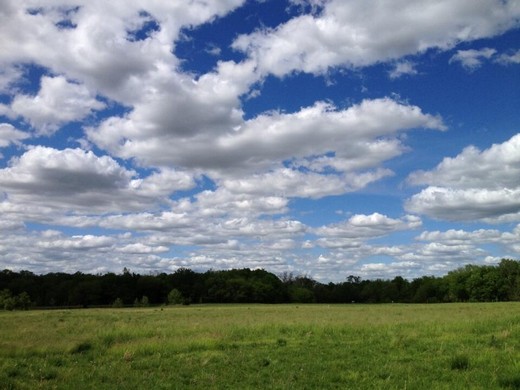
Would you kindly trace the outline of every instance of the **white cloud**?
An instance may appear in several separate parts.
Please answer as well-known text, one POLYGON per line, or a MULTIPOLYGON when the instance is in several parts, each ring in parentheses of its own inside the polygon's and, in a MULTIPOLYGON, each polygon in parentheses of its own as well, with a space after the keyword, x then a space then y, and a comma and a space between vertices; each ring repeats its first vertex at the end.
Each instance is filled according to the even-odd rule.
POLYGON ((444 126, 440 118, 424 113, 416 106, 405 105, 388 98, 365 100, 344 110, 339 110, 332 105, 320 102, 291 114, 276 112, 261 115, 245 123, 244 128, 219 139, 217 144, 223 153, 230 154, 236 159, 243 160, 245 164, 254 163, 255 167, 267 165, 272 161, 282 161, 294 158, 303 158, 311 156, 321 156, 331 152, 335 152, 335 157, 342 159, 343 167, 337 166, 343 171, 364 167, 373 167, 383 160, 400 154, 404 150, 390 137, 403 131, 419 127, 443 130, 444 126), (384 136, 391 138, 390 142, 380 140, 384 136))
POLYGON ((83 119, 93 111, 105 108, 105 104, 97 100, 84 85, 68 82, 63 76, 51 77, 44 76, 41 80, 41 88, 37 96, 17 95, 12 102, 11 107, 12 112, 23 117, 36 129, 37 133, 42 134, 49 135, 56 131, 62 124, 83 119))
POLYGON ((457 53, 450 58, 449 62, 452 63, 456 62, 461 64, 464 68, 472 72, 482 66, 482 61, 491 59, 496 53, 496 50, 491 48, 483 48, 476 50, 472 49, 468 50, 458 50, 457 53))
POLYGON ((9 166, 0 170, 0 185, 7 195, 7 199, 3 202, 6 209, 19 210, 19 206, 25 207, 29 216, 31 210, 43 209, 42 213, 47 214, 49 209, 93 213, 106 213, 123 210, 138 210, 168 202, 167 195, 179 189, 187 189, 193 187, 193 180, 184 173, 171 171, 157 172, 142 179, 136 179, 136 172, 124 168, 109 156, 98 157, 93 152, 76 149, 58 150, 37 145, 25 152, 22 156, 12 159, 9 166))
MULTIPOLYGON (((338 110, 330 104, 318 103, 291 114, 276 112, 266 113, 245 122, 238 121, 217 120, 208 127, 200 122, 204 114, 195 115, 195 120, 190 123, 191 131, 173 131, 165 124, 157 123, 157 116, 149 116, 144 123, 131 115, 125 119, 113 118, 107 120, 98 128, 89 130, 89 138, 98 145, 123 158, 136 158, 143 163, 155 165, 169 165, 204 169, 216 178, 235 174, 268 172, 273 169, 278 169, 284 160, 301 159, 317 155, 322 158, 314 162, 324 167, 328 165, 345 172, 363 168, 376 168, 381 163, 404 152, 405 148, 396 137, 399 133, 419 127, 444 130, 444 126, 440 118, 422 112, 418 107, 398 103, 388 98, 364 101, 345 110, 338 110), (336 156, 323 161, 323 155, 333 152, 336 156), (233 123, 239 126, 233 129, 233 123)), ((375 172, 374 177, 388 174, 381 172, 375 172)), ((361 179, 370 182, 369 177, 361 179)))
POLYGON ((517 26, 520 7, 516 1, 483 0, 435 1, 424 0, 411 2, 407 0, 384 2, 372 0, 362 2, 351 0, 333 0, 323 3, 323 10, 316 15, 304 15, 292 19, 274 29, 260 30, 248 35, 241 35, 233 44, 234 48, 245 52, 258 63, 260 72, 283 76, 295 71, 301 71, 320 74, 335 66, 357 67, 370 65, 424 52, 431 48, 448 49, 463 41, 470 41, 499 34, 510 28, 517 26))
POLYGON ((279 214, 287 212, 287 208, 288 200, 281 196, 256 196, 245 193, 235 194, 223 188, 220 188, 214 191, 206 190, 199 193, 195 196, 196 200, 195 207, 205 215, 224 215, 228 214, 233 215, 248 215, 279 214))
POLYGON ((130 187, 138 194, 148 197, 165 197, 177 191, 188 190, 193 188, 197 185, 194 176, 186 172, 167 168, 163 168, 150 174, 150 175, 144 178, 135 179, 130 182, 130 187))
POLYGON ((518 220, 520 217, 520 189, 515 189, 491 190, 479 188, 480 189, 467 189, 463 190, 438 187, 428 187, 412 197, 407 203, 406 207, 409 211, 417 213, 426 214, 438 219, 442 219, 451 221, 462 220, 486 220, 490 222, 504 220, 500 217, 509 217, 509 220, 518 220))
MULTIPOLYGON (((390 78, 417 74, 419 55, 431 49, 448 50, 463 42, 494 36, 518 25, 519 2, 494 0, 418 1, 292 0, 290 5, 300 7, 300 15, 277 27, 238 37, 233 46, 246 54, 241 62, 219 61, 206 75, 183 71, 183 58, 177 58, 176 46, 183 28, 194 29, 244 4, 244 0, 186 1, 159 2, 155 1, 49 0, 44 4, 30 0, 4 0, 0 17, 0 70, 1 114, 14 124, 0 124, 0 147, 19 146, 35 133, 22 132, 14 122, 20 118, 33 127, 37 135, 50 135, 71 122, 79 122, 78 131, 88 126, 80 143, 86 149, 100 148, 112 156, 100 156, 82 149, 57 149, 33 145, 0 169, 0 264, 16 269, 100 272, 128 267, 135 271, 174 270, 181 266, 210 268, 263 267, 275 272, 297 270, 327 280, 342 278, 345 272, 375 275, 403 272, 418 276, 426 270, 446 270, 451 265, 437 259, 443 256, 453 258, 452 266, 491 254, 480 248, 476 240, 503 246, 512 253, 518 249, 517 233, 425 233, 412 245, 378 245, 381 238, 419 228, 422 220, 410 214, 397 219, 378 213, 354 215, 341 223, 312 228, 290 215, 296 197, 315 199, 357 191, 394 173, 385 164, 408 151, 404 133, 419 128, 445 130, 442 119, 413 105, 388 98, 370 99, 348 106, 318 101, 291 111, 245 112, 246 100, 261 95, 268 75, 286 76, 299 71, 325 75, 334 67, 356 68, 387 62, 390 78), (70 235, 60 231, 29 231, 31 220, 54 227, 95 228, 99 234, 70 235), (40 78, 40 89, 24 83, 24 78, 40 78)), ((430 186, 407 203, 411 211, 449 218, 518 218, 517 151, 511 140, 495 153, 470 149, 433 171, 415 173, 410 180, 415 184, 430 186), (438 189, 437 203, 426 195, 438 189)), ((491 53, 489 59, 502 63, 516 63, 517 52, 501 56, 491 53)), ((208 54, 227 55, 223 41, 205 47, 208 54)), ((478 52, 473 61, 485 60, 486 53, 478 52)))
POLYGON ((24 139, 30 138, 30 134, 17 129, 10 124, 6 123, 0 123, 0 148, 6 147, 12 144, 19 145, 21 141, 26 140, 24 139))
POLYGON ((127 102, 137 97, 146 85, 146 76, 159 67, 175 67, 178 61, 172 54, 173 44, 178 38, 181 28, 185 26, 196 26, 223 15, 241 5, 244 0, 225 0, 206 2, 179 1, 171 2, 116 1, 82 0, 71 2, 67 0, 51 0, 42 5, 27 1, 7 0, 2 3, 3 11, 0 17, 0 35, 4 38, 0 60, 0 64, 19 63, 37 63, 52 70, 54 74, 64 74, 68 79, 81 80, 90 88, 118 101, 127 102), (144 39, 136 40, 136 34, 152 20, 159 26, 155 31, 151 31, 144 39))
POLYGON ((285 197, 296 197, 317 199, 325 196, 338 195, 358 190, 373 182, 391 174, 389 170, 380 169, 374 172, 368 172, 356 174, 323 174, 311 172, 302 172, 296 169, 282 168, 271 172, 263 174, 258 174, 237 179, 225 179, 220 183, 222 187, 234 193, 249 194, 259 196, 265 196, 271 194, 276 194, 285 197))
POLYGON ((520 224, 511 231, 502 231, 495 229, 481 229, 470 231, 450 229, 445 231, 425 231, 416 238, 420 245, 408 248, 398 259, 413 261, 435 268, 442 272, 468 263, 477 264, 483 262, 495 261, 501 257, 492 256, 489 247, 494 246, 499 249, 494 253, 500 253, 502 258, 514 258, 520 254, 520 249, 517 245, 520 238, 520 224))
POLYGON ((370 215, 365 215, 361 214, 352 216, 347 220, 340 223, 320 227, 313 230, 316 235, 320 237, 317 241, 317 245, 328 248, 348 248, 361 246, 364 241, 389 235, 399 231, 418 229, 422 223, 419 217, 408 215, 400 219, 394 219, 378 213, 374 213, 370 215))
POLYGON ((400 61, 394 64, 394 68, 389 72, 389 77, 392 79, 396 79, 401 77, 405 75, 416 75, 419 73, 418 72, 415 68, 415 64, 409 61, 400 61))
POLYGON ((63 250, 87 250, 104 248, 109 249, 115 244, 115 238, 104 236, 95 236, 91 235, 77 236, 73 236, 69 238, 63 238, 60 233, 54 234, 46 234, 43 231, 42 236, 47 239, 36 242, 36 246, 44 249, 63 250))
POLYGON ((0 68, 0 93, 5 93, 11 90, 13 84, 20 79, 23 75, 23 71, 19 67, 13 66, 8 66, 10 67, 0 68))
POLYGON ((520 220, 520 184, 518 180, 520 176, 520 134, 518 134, 502 144, 496 144, 483 151, 471 146, 466 148, 457 156, 453 158, 445 158, 434 170, 426 172, 420 171, 410 174, 409 182, 416 185, 429 185, 406 202, 406 208, 412 212, 426 214, 436 218, 451 220, 465 220, 484 219, 489 221, 520 220))
POLYGON ((520 64, 520 50, 515 51, 517 52, 512 52, 511 54, 507 54, 505 53, 500 55, 496 60, 499 63, 504 65, 519 64, 520 64))
POLYGON ((146 245, 142 243, 132 243, 134 244, 129 244, 119 248, 117 248, 117 252, 136 254, 142 254, 161 253, 168 252, 169 248, 165 246, 152 246, 146 245))

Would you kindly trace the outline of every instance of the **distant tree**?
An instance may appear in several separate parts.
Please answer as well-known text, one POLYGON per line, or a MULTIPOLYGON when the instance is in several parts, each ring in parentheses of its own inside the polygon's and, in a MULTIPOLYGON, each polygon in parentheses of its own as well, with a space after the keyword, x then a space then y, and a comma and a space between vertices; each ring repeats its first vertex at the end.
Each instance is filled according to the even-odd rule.
POLYGON ((443 278, 447 286, 448 290, 448 300, 454 302, 460 302, 469 301, 470 295, 467 288, 468 286, 467 280, 470 276, 470 272, 468 272, 468 268, 464 267, 451 271, 443 278))
POLYGON ((27 310, 31 307, 32 303, 29 295, 25 291, 15 296, 13 296, 10 290, 6 289, 0 291, 0 309, 12 311, 13 310, 27 310))
POLYGON ((502 259, 498 266, 498 271, 499 269, 501 283, 500 296, 500 300, 508 300, 515 301, 520 300, 520 262, 515 260, 507 259, 502 259))
POLYGON ((175 305, 182 304, 184 300, 184 298, 179 290, 174 288, 169 293, 167 297, 167 300, 168 304, 175 305))
POLYGON ((391 284, 395 290, 396 294, 392 299, 392 301, 401 302, 407 302, 411 301, 410 290, 410 285, 409 281, 400 276, 396 276, 391 282, 391 284))
POLYGON ((28 293, 24 291, 16 296, 15 299, 15 308, 21 310, 29 310, 32 304, 31 299, 28 293))
POLYGON ((11 291, 7 289, 4 289, 0 291, 0 309, 5 310, 13 310, 14 308, 14 299, 13 299, 11 291))
POLYGON ((124 303, 122 299, 120 298, 116 298, 112 304, 112 307, 115 308, 120 308, 124 307, 124 303))
POLYGON ((184 298, 192 302, 199 302, 203 293, 204 285, 203 276, 197 273, 190 269, 182 267, 175 271, 175 273, 170 276, 170 280, 172 287, 178 289, 182 294, 184 298))
POLYGON ((315 302, 315 296, 313 290, 306 287, 299 286, 294 284, 294 285, 289 286, 288 291, 289 297, 291 302, 298 303, 311 303, 315 302))
POLYGON ((134 307, 145 307, 149 306, 149 300, 147 296, 143 296, 139 299, 140 298, 135 298, 134 303, 133 302, 134 307))
POLYGON ((445 292, 442 288, 443 284, 441 280, 432 276, 425 276, 413 280, 411 284, 414 294, 412 298, 412 302, 419 303, 434 303, 443 302, 445 296, 445 292))
POLYGON ((156 304, 161 303, 165 303, 165 299, 167 295, 169 290, 167 286, 162 279, 154 275, 142 275, 137 278, 136 290, 135 292, 137 296, 141 296, 146 295, 148 298, 150 303, 156 304))

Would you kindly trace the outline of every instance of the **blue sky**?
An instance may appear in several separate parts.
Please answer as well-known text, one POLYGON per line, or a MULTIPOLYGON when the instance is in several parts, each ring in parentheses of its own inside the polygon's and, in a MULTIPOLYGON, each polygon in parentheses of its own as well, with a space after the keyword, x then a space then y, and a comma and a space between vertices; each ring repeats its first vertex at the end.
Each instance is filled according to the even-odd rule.
POLYGON ((124 266, 135 272, 173 272, 181 266, 200 271, 246 267, 304 274, 321 281, 340 281, 352 274, 367 278, 415 277, 444 274, 465 264, 496 264, 502 257, 520 259, 520 142, 518 109, 520 104, 520 2, 492 0, 389 1, 311 0, 133 1, 70 0, 24 1, 6 0, 0 7, 0 268, 46 272, 121 272, 124 266))

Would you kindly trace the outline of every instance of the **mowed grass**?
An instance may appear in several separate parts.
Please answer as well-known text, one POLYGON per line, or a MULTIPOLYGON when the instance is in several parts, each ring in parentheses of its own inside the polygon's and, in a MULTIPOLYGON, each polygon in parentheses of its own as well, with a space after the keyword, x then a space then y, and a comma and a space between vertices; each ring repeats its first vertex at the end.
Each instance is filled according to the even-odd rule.
POLYGON ((199 305, 175 307, 127 309, 99 309, 11 312, 0 312, 0 389, 7 389, 256 389, 379 389, 467 389, 520 388, 520 303, 489 303, 480 304, 400 305, 199 305))

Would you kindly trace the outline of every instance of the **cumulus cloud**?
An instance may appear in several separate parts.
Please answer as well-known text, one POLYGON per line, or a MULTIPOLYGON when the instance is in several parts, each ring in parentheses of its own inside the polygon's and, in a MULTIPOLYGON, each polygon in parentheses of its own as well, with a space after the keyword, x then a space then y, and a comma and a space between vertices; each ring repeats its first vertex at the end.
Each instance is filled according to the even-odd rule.
POLYGON ((49 135, 56 131, 61 124, 80 120, 86 117, 94 110, 100 110, 104 108, 105 104, 96 99, 90 91, 83 85, 69 82, 63 76, 51 77, 44 76, 41 80, 41 88, 37 96, 17 95, 11 103, 11 109, 14 114, 24 117, 37 131, 37 133, 49 135))
POLYGON ((136 240, 132 235, 124 234, 102 235, 94 235, 90 234, 69 236, 59 231, 53 230, 46 230, 37 232, 27 232, 20 234, 6 233, 0 237, 0 260, 4 266, 14 270, 30 269, 34 272, 42 273, 59 271, 72 273, 78 271, 94 273, 112 271, 120 271, 125 267, 130 267, 133 271, 146 273, 158 268, 165 260, 157 255, 167 251, 169 248, 145 244, 136 240), (4 252, 2 248, 9 248, 4 252))
POLYGON ((408 215, 400 219, 394 219, 379 213, 374 213, 370 215, 365 215, 361 214, 352 216, 346 221, 336 224, 320 227, 312 230, 319 238, 317 242, 320 246, 332 248, 353 247, 360 246, 362 242, 372 239, 388 235, 399 231, 416 229, 420 227, 422 223, 419 217, 408 215))
MULTIPOLYGON (((202 47, 212 69, 206 73, 184 70, 185 59, 179 57, 176 46, 182 34, 225 15, 244 4, 244 0, 149 2, 142 1, 50 0, 38 5, 33 1, 4 0, 0 11, 0 85, 2 122, 0 126, 0 148, 22 145, 35 136, 49 135, 44 142, 52 144, 60 128, 76 121, 78 131, 84 131, 80 150, 29 145, 0 169, 0 264, 17 269, 101 272, 129 267, 135 271, 174 270, 181 265, 196 268, 262 267, 276 272, 302 270, 325 280, 338 277, 346 268, 370 277, 382 272, 407 272, 408 276, 447 266, 434 257, 452 256, 457 262, 484 253, 476 243, 452 242, 441 234, 424 233, 412 247, 377 244, 379 238, 419 228, 422 220, 411 214, 396 219, 379 213, 357 214, 339 223, 314 228, 298 220, 292 212, 293 198, 315 199, 362 190, 370 184, 394 174, 387 163, 408 151, 404 135, 415 129, 446 130, 442 118, 412 104, 385 97, 367 99, 356 103, 308 102, 295 109, 244 112, 252 99, 261 95, 269 75, 284 77, 303 72, 323 75, 338 67, 356 70, 386 61, 390 79, 417 74, 418 54, 433 50, 449 50, 462 42, 491 37, 518 26, 520 11, 519 2, 495 0, 421 1, 289 0, 299 15, 276 27, 264 28, 236 37, 231 46, 236 50, 231 61, 224 41, 202 47), (97 234, 70 235, 56 230, 32 231, 25 226, 34 221, 57 228, 96 228, 97 234)), ((407 202, 410 212, 452 219, 487 218, 517 218, 518 174, 515 143, 511 140, 492 152, 469 149, 429 172, 414 172, 409 182, 428 187, 407 202)), ((488 58, 502 64, 516 63, 517 53, 502 54, 489 50, 480 52, 458 51, 452 60, 471 67, 488 58)), ((489 243, 501 243, 513 252, 515 235, 484 233, 489 243)))
POLYGON ((316 199, 326 196, 338 195, 357 190, 363 188, 369 184, 391 174, 390 170, 380 169, 370 173, 348 174, 323 174, 311 172, 302 172, 297 169, 283 168, 271 172, 237 179, 226 179, 221 182, 221 186, 234 193, 244 193, 259 196, 265 196, 269 194, 277 194, 286 197, 296 197, 316 199))
POLYGON ((298 71, 320 74, 335 66, 358 67, 398 59, 405 56, 420 53, 432 48, 448 49, 463 41, 468 41, 493 36, 517 25, 520 8, 517 2, 493 0, 466 0, 454 2, 447 0, 433 2, 425 0, 412 2, 404 0, 396 2, 331 0, 322 4, 321 12, 314 15, 306 14, 292 19, 276 28, 260 30, 251 34, 239 36, 233 44, 234 48, 245 52, 256 61, 261 72, 282 76, 298 71))
POLYGON ((58 74, 65 74, 67 78, 83 81, 89 87, 119 101, 128 102, 135 98, 145 86, 143 78, 158 67, 177 65, 176 57, 172 56, 173 44, 184 26, 195 26, 223 15, 242 4, 244 0, 224 0, 208 2, 197 1, 193 2, 184 1, 168 2, 116 1, 112 2, 79 0, 72 3, 64 0, 53 0, 34 8, 31 2, 21 2, 14 0, 6 0, 2 5, 3 11, 0 17, 0 34, 4 37, 0 63, 38 63, 58 74), (151 22, 155 23, 158 28, 143 32, 151 22), (131 89, 137 86, 143 87, 135 91, 131 89))
MULTIPOLYGON (((151 117, 145 122, 154 127, 146 131, 131 118, 122 120, 114 118, 109 119, 88 133, 91 140, 100 146, 121 157, 128 158, 135 157, 146 164, 180 166, 206 170, 215 178, 246 173, 263 173, 279 169, 284 160, 312 158, 296 162, 319 172, 330 166, 340 172, 351 173, 364 168, 377 168, 380 163, 403 153, 405 148, 396 137, 402 132, 416 128, 446 129, 441 118, 422 112, 419 107, 399 103, 389 98, 363 101, 345 110, 339 110, 332 105, 320 102, 294 113, 269 112, 247 121, 236 121, 220 126, 219 121, 206 128, 193 129, 193 133, 179 134, 157 122, 151 117), (334 158, 325 156, 334 152, 334 158), (234 122, 238 127, 229 127, 234 122)), ((332 187, 357 188, 362 187, 361 182, 370 182, 369 177, 363 172, 365 176, 342 178, 329 177, 322 180, 337 181, 332 187)), ((379 171, 371 173, 373 179, 386 176, 388 172, 379 171)), ((202 125, 196 120, 190 126, 202 125)), ((279 178, 285 171, 276 171, 279 178)), ((299 176, 294 171, 291 176, 299 176)))
POLYGON ((6 123, 0 123, 0 148, 6 147, 12 144, 18 145, 24 140, 30 138, 30 134, 23 131, 17 129, 10 124, 6 123))
POLYGON ((520 184, 518 180, 520 176, 520 133, 503 143, 493 145, 488 149, 482 151, 472 146, 466 148, 457 156, 453 158, 445 158, 433 171, 419 171, 411 174, 408 180, 411 184, 428 186, 419 193, 411 197, 406 203, 406 207, 409 211, 429 215, 436 218, 451 220, 461 220, 484 219, 489 221, 516 220, 520 217, 520 184))
POLYGON ((12 66, 5 67, 0 69, 0 93, 6 93, 11 89, 13 84, 20 79, 23 75, 23 71, 18 67, 11 65, 12 66))
POLYGON ((137 210, 157 204, 175 190, 192 188, 193 180, 184 174, 171 171, 156 173, 142 179, 136 179, 136 172, 123 167, 109 156, 96 156, 93 152, 76 149, 59 150, 41 146, 31 148, 21 156, 11 160, 9 166, 0 170, 0 185, 8 195, 4 202, 4 208, 8 204, 13 205, 13 210, 22 205, 33 207, 48 207, 60 210, 71 210, 101 213, 122 210, 137 210), (158 177, 167 178, 157 185, 158 177))
POLYGON ((490 245, 496 246, 505 258, 514 258, 520 254, 520 249, 517 244, 520 237, 520 225, 518 225, 510 231, 504 231, 496 229, 480 229, 469 231, 458 229, 451 229, 444 231, 426 231, 421 233, 416 239, 420 245, 405 252, 400 258, 425 264, 429 267, 435 267, 442 272, 455 266, 479 261, 488 262, 496 262, 497 257, 490 254, 489 249, 490 245))
POLYGON ((135 243, 131 244, 128 244, 124 246, 116 249, 118 252, 136 254, 142 254, 161 253, 168 252, 169 248, 165 246, 152 246, 146 245, 142 243, 135 243))

